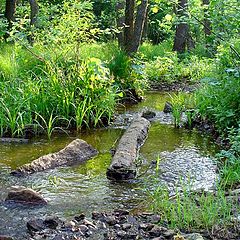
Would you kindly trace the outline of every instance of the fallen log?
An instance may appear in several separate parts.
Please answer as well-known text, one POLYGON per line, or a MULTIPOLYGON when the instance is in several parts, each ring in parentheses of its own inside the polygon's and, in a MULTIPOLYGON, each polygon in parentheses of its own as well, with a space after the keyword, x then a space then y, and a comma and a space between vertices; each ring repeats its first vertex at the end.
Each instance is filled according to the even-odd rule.
POLYGON ((52 153, 47 155, 45 155, 35 160, 28 164, 25 164, 17 169, 11 172, 12 175, 24 175, 31 174, 35 172, 43 171, 47 169, 50 169, 61 166, 69 166, 78 164, 82 163, 98 154, 98 153, 99 152, 86 142, 83 140, 77 139, 73 141, 63 149, 56 153, 52 153))
POLYGON ((138 156, 138 153, 140 148, 144 142, 147 136, 148 130, 150 126, 150 122, 146 119, 142 117, 138 117, 132 122, 120 140, 115 153, 113 157, 112 162, 107 171, 107 178, 113 180, 125 180, 134 178, 136 175, 136 166, 135 161, 138 156))

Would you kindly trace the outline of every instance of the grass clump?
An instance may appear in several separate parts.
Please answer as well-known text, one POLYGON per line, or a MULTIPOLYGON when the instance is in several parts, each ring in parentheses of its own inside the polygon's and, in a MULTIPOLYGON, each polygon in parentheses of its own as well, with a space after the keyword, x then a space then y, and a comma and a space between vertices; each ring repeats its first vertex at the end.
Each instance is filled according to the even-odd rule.
POLYGON ((23 136, 28 125, 38 125, 45 129, 48 136, 52 134, 53 129, 57 127, 68 128, 79 130, 83 127, 97 126, 105 123, 109 121, 114 111, 118 91, 111 76, 108 68, 106 68, 101 60, 96 58, 91 58, 84 60, 79 60, 73 52, 71 54, 57 57, 56 51, 52 54, 44 52, 44 61, 39 64, 37 60, 31 69, 27 69, 22 62, 22 58, 17 57, 22 51, 18 50, 14 51, 6 51, 10 59, 13 66, 16 66, 12 75, 9 74, 9 69, 0 60, 0 65, 2 74, 0 78, 0 88, 2 93, 0 97, 1 111, 0 109, 1 120, 0 127, 2 136, 23 136), (39 70, 39 74, 35 73, 39 70))
POLYGON ((185 190, 182 192, 177 192, 174 197, 170 197, 168 190, 164 189, 162 186, 158 186, 154 191, 150 193, 151 204, 150 208, 155 212, 157 212, 161 217, 160 223, 167 223, 168 226, 175 229, 186 230, 191 231, 204 229, 210 231, 214 226, 227 224, 231 221, 232 215, 233 206, 234 202, 226 198, 224 190, 219 189, 214 193, 192 193, 185 190))

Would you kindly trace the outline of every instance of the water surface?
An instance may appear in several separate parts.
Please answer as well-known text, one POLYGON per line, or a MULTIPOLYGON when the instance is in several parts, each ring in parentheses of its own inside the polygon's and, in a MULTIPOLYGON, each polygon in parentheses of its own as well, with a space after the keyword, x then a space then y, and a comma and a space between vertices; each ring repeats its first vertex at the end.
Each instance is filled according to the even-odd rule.
MULTIPOLYGON (((116 208, 124 208, 131 209, 137 206, 146 197, 142 190, 146 183, 147 175, 152 172, 147 170, 147 173, 142 175, 135 180, 128 182, 117 183, 109 181, 106 177, 106 170, 111 161, 111 155, 109 150, 114 147, 121 136, 124 130, 120 128, 105 128, 94 130, 86 131, 76 135, 68 136, 62 135, 54 136, 50 142, 46 139, 34 139, 26 144, 0 144, 0 213, 0 234, 10 234, 20 239, 24 239, 23 235, 26 230, 26 222, 33 217, 42 217, 52 215, 56 215, 69 218, 79 213, 84 212, 88 214, 95 210, 99 211, 110 210, 116 208), (70 167, 63 167, 34 174, 20 178, 8 175, 10 171, 43 155, 48 153, 58 151, 76 138, 82 138, 95 147, 99 152, 98 156, 81 165, 70 167), (5 205, 3 201, 5 198, 9 189, 12 185, 22 185, 40 191, 44 198, 49 201, 49 205, 37 208, 22 207, 5 205)), ((211 156, 218 149, 209 137, 205 136, 201 136, 198 132, 181 129, 176 129, 171 125, 164 125, 156 121, 152 123, 147 141, 140 151, 140 157, 143 166, 140 173, 151 167, 151 162, 156 159, 164 152, 172 152, 177 149, 194 149, 199 156, 206 157, 211 156)), ((153 93, 148 93, 146 96, 146 101, 123 109, 130 114, 133 111, 137 111, 146 106, 162 111, 165 101, 169 98, 169 94, 153 93)))

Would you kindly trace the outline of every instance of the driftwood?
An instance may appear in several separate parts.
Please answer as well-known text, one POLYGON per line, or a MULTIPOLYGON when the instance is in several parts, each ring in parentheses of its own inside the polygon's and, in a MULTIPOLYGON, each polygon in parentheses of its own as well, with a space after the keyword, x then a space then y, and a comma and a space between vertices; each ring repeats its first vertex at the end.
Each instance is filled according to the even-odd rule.
POLYGON ((136 176, 136 166, 135 161, 138 156, 139 148, 144 142, 147 136, 148 130, 150 126, 150 122, 144 118, 138 117, 133 121, 120 140, 117 148, 112 160, 111 164, 107 170, 107 178, 114 180, 122 180, 131 179, 136 176))
POLYGON ((28 164, 25 164, 19 168, 11 172, 11 174, 16 175, 24 175, 45 170, 50 169, 61 166, 69 166, 78 164, 82 163, 98 154, 98 153, 99 152, 86 142, 84 140, 76 139, 63 149, 56 153, 49 154, 41 157, 35 160, 28 164))

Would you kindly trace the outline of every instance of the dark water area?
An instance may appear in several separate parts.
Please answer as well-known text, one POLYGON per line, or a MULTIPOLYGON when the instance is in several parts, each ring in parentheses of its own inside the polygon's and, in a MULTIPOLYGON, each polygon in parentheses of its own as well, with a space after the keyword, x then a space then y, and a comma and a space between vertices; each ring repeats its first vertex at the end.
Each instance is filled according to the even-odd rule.
MULTIPOLYGON (((125 131, 120 128, 101 128, 103 129, 89 130, 77 135, 69 136, 62 135, 54 136, 52 140, 42 139, 34 139, 25 144, 20 144, 0 143, 0 234, 6 234, 14 236, 17 239, 24 239, 24 235, 26 231, 26 222, 30 219, 36 217, 43 217, 56 215, 60 217, 70 218, 82 212, 89 214, 95 210, 100 211, 117 209, 121 208, 132 209, 137 207, 146 197, 143 189, 150 171, 131 181, 118 183, 109 181, 106 177, 106 171, 111 161, 110 149, 114 147, 117 141, 125 131), (76 138, 82 138, 96 148, 99 152, 98 156, 79 166, 63 167, 33 174, 29 176, 19 178, 9 175, 10 171, 45 154, 58 151, 76 138), (43 207, 28 207, 5 205, 4 200, 11 186, 17 185, 29 187, 40 192, 44 198, 48 200, 49 204, 43 207)), ((176 129, 171 125, 164 125, 156 121, 152 123, 148 137, 140 152, 140 157, 143 166, 138 170, 141 174, 150 166, 152 161, 157 159, 162 154, 170 153, 176 150, 184 149, 186 157, 186 150, 191 149, 190 153, 195 152, 201 158, 205 158, 211 162, 210 158, 217 150, 216 146, 209 136, 199 134, 197 131, 189 131, 185 129, 176 129)), ((165 101, 169 98, 168 94, 154 93, 147 93, 145 101, 137 105, 121 109, 121 112, 125 111, 128 113, 138 111, 144 107, 149 107, 162 111, 165 101)), ((194 154, 189 161, 195 160, 196 156, 194 154)), ((181 168, 181 160, 178 160, 178 164, 181 168)))

